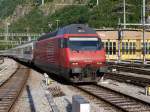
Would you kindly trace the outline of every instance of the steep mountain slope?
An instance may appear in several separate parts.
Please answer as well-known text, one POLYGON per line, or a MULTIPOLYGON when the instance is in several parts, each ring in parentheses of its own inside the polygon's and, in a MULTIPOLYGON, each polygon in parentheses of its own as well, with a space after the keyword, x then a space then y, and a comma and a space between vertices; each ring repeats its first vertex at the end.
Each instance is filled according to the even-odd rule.
MULTIPOLYGON (((52 30, 55 30, 58 26, 56 25, 59 25, 59 27, 69 24, 74 23, 81 23, 88 24, 93 27, 97 28, 108 27, 117 27, 119 17, 123 22, 123 14, 119 12, 123 12, 122 4, 122 0, 99 0, 99 4, 97 7, 96 2, 98 0, 45 0, 45 4, 41 5, 36 2, 40 0, 0 0, 0 9, 4 8, 2 11, 0 10, 0 18, 1 18, 3 22, 3 27, 5 24, 4 20, 5 21, 9 22, 11 24, 10 27, 10 32, 38 32, 36 33, 43 32, 48 32, 52 30), (6 11, 6 7, 11 10, 6 11), (11 6, 10 4, 15 4, 11 6), (74 4, 72 5, 67 5, 69 4, 74 4), (85 4, 86 5, 81 5, 81 4, 85 4), (6 1, 8 2, 3 2, 6 1)), ((140 22, 141 1, 142 0, 126 0, 127 4, 127 22, 140 22)), ((4 31, 4 27, 0 28, 4 31)))

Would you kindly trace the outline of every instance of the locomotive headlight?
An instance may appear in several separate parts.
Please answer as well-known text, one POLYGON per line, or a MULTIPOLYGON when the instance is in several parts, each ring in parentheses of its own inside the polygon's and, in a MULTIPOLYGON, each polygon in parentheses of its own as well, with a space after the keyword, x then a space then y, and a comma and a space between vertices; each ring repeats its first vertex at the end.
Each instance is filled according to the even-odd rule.
POLYGON ((78 63, 76 62, 72 62, 72 65, 78 65, 78 63))
POLYGON ((97 62, 98 65, 102 64, 102 62, 97 62))

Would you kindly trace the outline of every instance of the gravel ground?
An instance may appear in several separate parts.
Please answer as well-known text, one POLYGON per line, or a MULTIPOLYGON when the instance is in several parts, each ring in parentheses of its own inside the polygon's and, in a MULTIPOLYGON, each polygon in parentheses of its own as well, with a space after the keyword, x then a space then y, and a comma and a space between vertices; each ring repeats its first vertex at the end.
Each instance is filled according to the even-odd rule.
MULTIPOLYGON (((24 90, 20 96, 20 97, 17 102, 15 108, 14 106, 13 112, 51 112, 52 110, 51 105, 49 105, 49 103, 46 96, 45 97, 46 91, 46 87, 44 83, 44 77, 43 75, 32 70, 31 71, 30 76, 24 90)), ((91 112, 119 112, 119 110, 117 110, 113 107, 106 103, 102 101, 99 101, 83 92, 82 91, 75 88, 70 85, 66 85, 58 83, 55 81, 53 81, 48 87, 50 88, 55 86, 60 87, 61 91, 63 91, 65 95, 57 97, 53 97, 54 103, 60 111, 61 112, 71 112, 72 96, 75 95, 79 95, 83 97, 88 101, 90 102, 91 110, 91 112)), ((145 90, 146 89, 135 86, 110 80, 106 80, 102 83, 98 83, 100 84, 107 87, 110 87, 116 90, 127 94, 144 100, 149 102, 150 100, 150 96, 145 96, 144 94, 145 90)), ((5 58, 5 62, 2 64, 0 66, 1 68, 2 66, 6 67, 5 70, 1 71, 0 72, 0 81, 4 80, 4 79, 8 78, 9 74, 13 72, 17 66, 17 63, 12 60, 6 59, 5 58)))
POLYGON ((51 112, 52 110, 45 95, 46 94, 46 90, 43 88, 46 88, 42 86, 44 86, 43 81, 44 80, 43 76, 39 73, 36 72, 32 70, 31 69, 30 76, 26 85, 21 95, 20 96, 20 97, 17 102, 16 106, 14 107, 13 112, 51 112))
POLYGON ((55 97, 54 100, 56 104, 61 111, 59 112, 71 112, 72 96, 75 95, 79 95, 83 97, 88 101, 90 102, 91 109, 90 112, 119 112, 119 110, 117 110, 108 104, 104 103, 106 102, 96 100, 96 99, 88 95, 73 87, 68 85, 64 85, 56 82, 52 82, 54 83, 49 86, 50 87, 56 85, 54 86, 59 86, 61 89, 65 94, 65 96, 59 97, 55 97))
POLYGON ((0 65, 3 64, 3 60, 1 58, 0 61, 0 65))
POLYGON ((100 82, 99 84, 105 87, 112 88, 112 89, 128 95, 144 101, 150 103, 150 96, 146 96, 145 93, 145 88, 140 87, 132 85, 125 83, 121 83, 116 81, 110 80, 105 80, 104 82, 100 82))
MULTIPOLYGON (((50 112, 52 111, 51 106, 51 104, 50 106, 47 99, 45 96, 45 90, 44 79, 43 75, 32 70, 27 84, 24 89, 24 90, 21 95, 17 102, 15 108, 14 106, 13 112, 50 112), (44 85, 44 89, 43 87, 44 85)), ((48 88, 55 87, 60 87, 60 89, 65 95, 58 97, 53 97, 54 103, 59 110, 61 112, 71 112, 72 98, 73 95, 79 95, 83 96, 86 100, 90 101, 91 108, 91 112, 120 112, 108 104, 107 104, 102 101, 98 101, 92 97, 89 96, 79 90, 74 88, 74 87, 68 85, 64 85, 53 81, 52 84, 49 85, 48 88)))

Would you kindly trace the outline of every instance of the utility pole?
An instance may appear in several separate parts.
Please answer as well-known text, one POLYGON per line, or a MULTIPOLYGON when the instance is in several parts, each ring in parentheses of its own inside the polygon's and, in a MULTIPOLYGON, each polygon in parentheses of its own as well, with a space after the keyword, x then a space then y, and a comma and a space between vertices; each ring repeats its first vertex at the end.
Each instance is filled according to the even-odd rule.
POLYGON ((143 22, 142 20, 143 26, 143 64, 147 63, 146 62, 146 58, 145 57, 146 51, 145 53, 146 49, 145 46, 146 48, 145 43, 145 0, 143 0, 143 20, 142 18, 143 22))
POLYGON ((121 45, 122 31, 121 26, 120 17, 118 21, 118 27, 119 25, 118 30, 118 64, 121 60, 121 52, 120 50, 121 48, 120 49, 121 45))
POLYGON ((97 7, 99 3, 99 0, 97 0, 97 7))
POLYGON ((125 26, 126 22, 126 0, 123 0, 123 6, 124 18, 124 30, 126 28, 126 24, 125 26))

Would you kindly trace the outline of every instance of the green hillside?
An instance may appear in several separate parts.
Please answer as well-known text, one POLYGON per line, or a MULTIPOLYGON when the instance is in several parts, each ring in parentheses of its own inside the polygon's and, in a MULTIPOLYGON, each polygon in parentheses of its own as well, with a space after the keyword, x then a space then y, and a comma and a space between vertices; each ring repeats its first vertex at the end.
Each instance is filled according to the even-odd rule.
MULTIPOLYGON (((80 23, 89 24, 89 26, 91 26, 95 28, 112 27, 117 27, 119 17, 120 18, 122 23, 123 21, 123 14, 119 12, 123 12, 122 4, 123 0, 99 0, 99 4, 97 7, 96 2, 98 0, 75 0, 72 2, 78 4, 82 3, 86 3, 86 5, 82 6, 81 5, 65 6, 60 7, 54 11, 54 7, 50 8, 46 10, 45 6, 52 6, 55 4, 59 3, 59 0, 49 0, 45 0, 46 4, 43 6, 40 5, 40 1, 38 5, 36 1, 37 0, 29 0, 31 1, 23 0, 0 0, 0 19, 4 19, 12 14, 18 4, 23 4, 28 3, 32 4, 33 9, 26 16, 21 18, 15 22, 11 23, 10 28, 10 32, 38 32, 36 33, 44 32, 48 32, 56 29, 57 27, 57 20, 58 22, 59 27, 69 24, 74 23, 80 23), (45 14, 45 11, 48 11, 49 9, 49 14, 45 14)), ((127 18, 127 22, 140 22, 141 2, 143 1, 139 0, 126 0, 128 4, 127 7, 127 13, 128 11, 127 18)))

